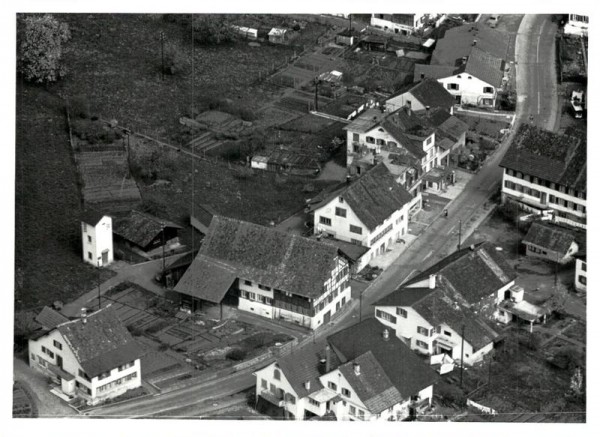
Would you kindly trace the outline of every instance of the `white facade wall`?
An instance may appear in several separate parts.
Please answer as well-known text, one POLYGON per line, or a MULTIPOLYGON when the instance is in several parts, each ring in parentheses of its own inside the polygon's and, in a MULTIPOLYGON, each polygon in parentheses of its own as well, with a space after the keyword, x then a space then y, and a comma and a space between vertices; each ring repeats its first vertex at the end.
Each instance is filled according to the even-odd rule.
POLYGON ((460 74, 438 79, 438 82, 440 82, 448 92, 454 96, 461 96, 461 104, 470 104, 478 106, 495 107, 496 91, 495 87, 465 72, 460 74), (484 93, 484 87, 491 87, 493 91, 492 93, 484 93), (454 84, 458 85, 458 90, 451 89, 450 84, 454 84), (483 99, 489 99, 490 101, 486 103, 483 99))
POLYGON ((569 15, 568 21, 565 25, 564 29, 564 33, 569 34, 581 36, 588 36, 589 17, 584 15, 570 14, 569 15))
POLYGON ((370 22, 371 26, 395 33, 400 33, 411 34, 415 32, 419 28, 423 27, 424 23, 425 14, 413 14, 413 19, 411 25, 400 24, 392 21, 376 17, 376 14, 373 14, 370 22))
POLYGON ((92 378, 90 381, 79 375, 79 370, 83 371, 68 342, 58 330, 53 330, 47 335, 37 340, 29 340, 29 359, 30 367, 49 375, 54 375, 51 371, 40 362, 40 357, 44 360, 51 364, 57 365, 57 355, 61 356, 63 360, 62 368, 75 377, 75 381, 82 387, 75 389, 77 395, 92 404, 96 404, 101 401, 109 398, 113 398, 122 394, 128 390, 141 386, 141 371, 140 360, 136 359, 131 366, 121 371, 117 368, 111 370, 110 375, 100 380, 97 376, 92 378), (116 381, 117 381, 135 372, 135 377, 117 384, 116 381), (98 390, 98 388, 113 382, 115 382, 113 386, 106 390, 98 390), (54 353, 54 359, 47 354, 42 351, 42 346, 54 353), (62 349, 58 349, 54 344, 54 340, 62 344, 62 349), (87 393, 83 388, 88 388, 92 393, 87 393))
POLYGON ((113 251, 112 218, 105 215, 95 227, 89 224, 82 222, 82 236, 83 260, 88 263, 97 267, 111 264, 114 258, 113 251), (107 250, 108 258, 108 263, 102 263, 102 253, 107 250))
POLYGON ((575 286, 576 290, 580 291, 585 292, 587 287, 587 266, 586 261, 580 259, 576 259, 575 280, 575 286))
POLYGON ((283 404, 283 408, 293 415, 296 420, 301 420, 304 418, 305 410, 305 405, 306 399, 300 399, 283 373, 277 366, 276 363, 272 363, 272 364, 262 369, 255 372, 256 380, 256 397, 260 396, 262 391, 269 391, 273 394, 272 387, 277 393, 277 389, 283 390, 285 400, 287 401, 283 404), (279 381, 275 377, 275 369, 279 370, 280 376, 279 381), (289 401, 290 397, 285 394, 292 395, 295 399, 294 403, 289 401), (267 386, 265 389, 262 380, 266 381, 267 386))

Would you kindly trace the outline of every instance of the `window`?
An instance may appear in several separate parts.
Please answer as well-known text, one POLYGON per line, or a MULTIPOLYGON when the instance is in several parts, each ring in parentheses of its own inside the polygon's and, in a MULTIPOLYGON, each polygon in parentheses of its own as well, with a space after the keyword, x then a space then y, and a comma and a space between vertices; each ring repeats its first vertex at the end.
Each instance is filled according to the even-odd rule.
POLYGON ((426 144, 426 145, 430 145, 431 144, 433 140, 433 136, 432 136, 428 138, 427 137, 426 144))
POLYGON ((359 140, 359 135, 358 133, 354 133, 353 136, 353 141, 358 142, 359 140))
POLYGON ((447 85, 447 89, 450 90, 459 90, 459 85, 455 83, 450 83, 448 84, 447 85))
POLYGON ((451 335, 452 335, 450 331, 448 331, 444 330, 443 332, 445 333, 443 334, 449 337, 451 337, 451 335))
POLYGON ((582 262, 581 265, 581 270, 585 272, 587 271, 586 268, 586 262, 582 262))
POLYGON ((428 350, 429 348, 428 344, 420 340, 416 340, 416 345, 421 348, 428 350))
POLYGON ((564 193, 566 192, 566 187, 561 185, 559 185, 558 188, 559 192, 564 193))
POLYGON ((83 370, 79 369, 78 372, 78 376, 86 380, 91 382, 91 379, 89 377, 83 370))
POLYGON ((349 407, 349 411, 351 415, 356 415, 356 408, 354 406, 350 405, 349 407))
POLYGON ((461 79, 461 75, 457 75, 457 78, 460 79, 461 79))
POLYGON ((337 391, 337 385, 334 383, 330 381, 329 383, 328 381, 328 388, 333 389, 331 390, 337 391))
POLYGON ((267 286, 264 286, 260 284, 259 283, 258 288, 265 291, 271 291, 271 288, 267 286))
POLYGON ((292 395, 288 393, 287 396, 288 402, 293 405, 297 404, 296 403, 296 399, 295 396, 292 395))
POLYGON ((556 197, 553 195, 549 195, 549 202, 552 203, 556 203, 556 197))
POLYGON ((472 79, 472 76, 468 76, 467 79, 472 79))
POLYGON ((364 420, 364 411, 360 409, 358 409, 358 415, 359 419, 364 420))
POLYGON ((489 99, 485 98, 481 100, 482 104, 482 105, 491 106, 493 105, 493 99, 489 99))
POLYGON ((352 239, 351 238, 351 242, 352 244, 361 245, 361 241, 360 240, 352 239))
POLYGON ((261 388, 266 389, 268 388, 268 385, 266 380, 265 379, 261 379, 261 388))
POLYGON ((87 225, 86 223, 82 223, 83 231, 86 232, 87 232, 87 225))
POLYGON ((246 280, 245 279, 244 284, 248 286, 252 286, 252 281, 246 280))
POLYGON ((135 362, 133 361, 131 362, 130 362, 118 367, 118 371, 120 372, 131 367, 133 367, 135 362))
POLYGON ((346 396, 347 397, 351 397, 351 394, 350 390, 346 389, 347 388, 342 388, 341 391, 342 395, 346 396))
POLYGON ((90 259, 91 261, 92 257, 92 253, 90 252, 88 252, 88 259, 90 259))
POLYGON ((384 312, 380 310, 376 310, 376 316, 381 319, 386 320, 394 324, 395 324, 397 320, 396 317, 386 312, 384 312))
POLYGON ((417 326, 417 333, 418 333, 425 336, 429 336, 429 330, 426 328, 419 326, 417 326))
POLYGON ((355 233, 361 235, 362 233, 362 228, 358 226, 352 225, 350 225, 350 232, 355 233))
POLYGON ((407 311, 405 309, 398 307, 396 311, 397 315, 399 315, 403 317, 403 318, 407 318, 407 311))
POLYGON ((314 405, 312 406, 318 407, 320 406, 320 402, 317 401, 311 398, 307 399, 309 400, 309 404, 314 405))
POLYGON ((505 183, 505 188, 512 189, 514 189, 515 184, 513 182, 506 180, 505 183))
POLYGON ((579 275, 578 279, 581 284, 586 285, 587 279, 585 278, 587 277, 583 275, 579 275))
POLYGON ((54 353, 48 349, 46 347, 42 346, 42 352, 43 352, 49 356, 51 357, 49 358, 54 358, 54 353))
POLYGON ((319 218, 320 224, 331 226, 331 219, 323 216, 320 216, 320 220, 319 218))
POLYGON ((110 376, 111 372, 112 371, 108 371, 108 372, 103 373, 98 376, 98 379, 99 381, 104 379, 110 376))
POLYGON ((492 94, 494 93, 494 88, 492 87, 484 87, 483 89, 483 93, 492 94))
POLYGON ((53 342, 54 347, 60 350, 62 350, 62 344, 59 342, 55 340, 53 342))
POLYGON ((344 199, 341 195, 339 198, 339 202, 342 203, 344 203, 344 199))
POLYGON ((375 139, 373 137, 367 136, 366 138, 366 142, 369 143, 373 144, 374 142, 375 144, 375 139))
POLYGON ((276 369, 274 371, 274 377, 276 380, 280 380, 281 378, 281 374, 280 370, 276 369))
POLYGON ((91 243, 92 242, 92 238, 89 234, 87 237, 88 241, 88 243, 91 243))
POLYGON ((376 144, 382 146, 382 145, 386 145, 386 141, 382 139, 376 139, 376 144))
POLYGON ((256 294, 253 292, 249 292, 247 293, 248 299, 252 300, 256 300, 256 294))
POLYGON ((336 207, 335 212, 336 216, 339 216, 345 218, 346 216, 346 209, 338 207, 336 207))

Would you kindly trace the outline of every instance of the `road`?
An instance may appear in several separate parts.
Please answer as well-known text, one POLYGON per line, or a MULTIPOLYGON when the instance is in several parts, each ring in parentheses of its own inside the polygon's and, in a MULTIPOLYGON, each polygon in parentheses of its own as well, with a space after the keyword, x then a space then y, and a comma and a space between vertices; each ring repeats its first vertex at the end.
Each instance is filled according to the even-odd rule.
MULTIPOLYGON (((324 343, 326 337, 339 330, 356 323, 359 318, 373 317, 372 303, 395 289, 409 276, 418 270, 423 270, 457 249, 459 233, 463 242, 487 216, 494 206, 489 200, 499 187, 502 171, 498 165, 507 148, 514 133, 514 128, 511 134, 466 186, 463 192, 449 204, 449 218, 438 218, 411 246, 406 249, 394 263, 363 292, 362 299, 353 300, 349 309, 340 317, 318 331, 314 337, 308 337, 305 342, 314 341, 324 343)), ((555 90, 554 49, 554 32, 557 28, 548 16, 526 16, 522 21, 516 40, 516 58, 520 61, 517 66, 517 89, 524 98, 520 98, 517 105, 517 120, 528 121, 528 115, 535 110, 535 123, 543 123, 548 126, 556 123, 557 105, 555 90)), ((254 385, 253 368, 218 380, 168 393, 117 406, 109 406, 97 410, 92 414, 107 417, 149 417, 156 415, 176 417, 182 413, 193 415, 201 414, 200 407, 194 410, 193 405, 207 399, 225 396, 246 389, 254 385)))

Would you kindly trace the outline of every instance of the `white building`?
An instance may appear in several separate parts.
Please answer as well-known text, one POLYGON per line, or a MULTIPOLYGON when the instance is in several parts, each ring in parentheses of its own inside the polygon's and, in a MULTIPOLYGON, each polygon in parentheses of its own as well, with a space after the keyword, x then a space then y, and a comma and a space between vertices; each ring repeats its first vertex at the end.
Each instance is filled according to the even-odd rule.
POLYGON ((193 311, 199 310, 202 306, 226 303, 267 318, 278 319, 315 329, 326 323, 351 300, 348 262, 334 245, 286 233, 267 227, 214 215, 202 246, 197 256, 174 288, 181 296, 183 307, 193 311))
POLYGON ((575 287, 577 291, 583 292, 587 292, 587 268, 586 259, 585 255, 583 256, 579 256, 576 258, 575 281, 575 287))
POLYGON ((256 396, 282 409, 284 417, 300 420, 316 417, 328 417, 337 420, 367 421, 386 420, 401 420, 430 406, 433 393, 434 373, 424 364, 402 343, 385 331, 384 327, 373 319, 368 320, 339 332, 328 338, 328 345, 324 348, 313 343, 296 350, 286 357, 279 358, 276 362, 256 372, 256 396))
POLYGON ((493 349, 493 344, 498 335, 488 324, 487 319, 492 321, 497 313, 497 304, 504 300, 506 291, 513 285, 516 274, 497 251, 488 242, 458 251, 406 282, 398 289, 375 303, 375 316, 379 321, 392 329, 396 336, 417 352, 427 355, 446 354, 456 361, 464 360, 465 364, 471 365, 479 361, 493 349))
POLYGON ((51 329, 43 329, 35 334, 29 341, 29 362, 31 367, 51 377, 57 385, 54 389, 58 395, 66 399, 80 398, 93 405, 107 399, 116 397, 131 389, 141 386, 141 374, 140 359, 142 351, 130 334, 121 323, 113 309, 109 306, 88 315, 83 314, 78 320, 62 322, 51 329))
POLYGON ((586 229, 587 210, 586 205, 586 183, 587 155, 585 138, 558 134, 543 130, 528 124, 522 124, 515 136, 512 143, 499 165, 504 168, 502 184, 502 201, 517 205, 518 209, 551 216, 553 221, 578 228, 586 229))
POLYGON ((372 14, 370 23, 373 27, 398 34, 409 35, 420 29, 427 27, 428 23, 433 22, 433 26, 436 27, 443 22, 446 17, 446 14, 425 14, 422 13, 418 14, 372 14))
POLYGON ((585 15, 569 14, 567 22, 564 27, 564 33, 569 34, 581 36, 588 36, 589 17, 585 15))
POLYGON ((356 271, 360 271, 374 257, 384 253, 393 243, 402 238, 408 231, 408 212, 413 199, 411 195, 397 182, 384 164, 379 164, 366 173, 343 188, 334 192, 313 208, 314 214, 314 234, 325 234, 336 239, 367 247, 368 251, 360 259, 356 267, 356 271))
POLYGON ((397 93, 386 100, 385 107, 386 112, 393 112, 409 104, 412 110, 416 111, 420 111, 432 108, 441 108, 453 115, 453 109, 455 102, 453 95, 448 92, 444 86, 440 84, 436 79, 426 78, 413 86, 408 90, 397 93))
POLYGON ((106 266, 113 262, 113 237, 112 220, 110 216, 101 214, 93 211, 86 211, 81 220, 83 256, 83 261, 98 267, 106 266))

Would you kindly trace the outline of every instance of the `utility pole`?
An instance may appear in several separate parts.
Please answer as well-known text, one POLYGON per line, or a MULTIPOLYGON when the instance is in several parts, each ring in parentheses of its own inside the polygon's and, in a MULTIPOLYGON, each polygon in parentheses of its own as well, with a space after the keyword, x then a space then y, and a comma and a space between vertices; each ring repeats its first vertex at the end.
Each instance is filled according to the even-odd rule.
POLYGON ((318 89, 319 81, 318 77, 315 77, 314 83, 315 85, 315 111, 318 111, 318 89))
POLYGON ((362 294, 363 296, 362 290, 359 295, 359 322, 362 322, 362 294))
POLYGON ((159 35, 160 39, 161 47, 161 66, 162 66, 161 71, 161 75, 163 82, 164 80, 164 72, 165 68, 164 63, 164 45, 165 35, 163 31, 160 31, 159 35))
POLYGON ((491 382, 492 368, 492 364, 494 356, 491 353, 490 358, 489 364, 488 379, 488 386, 491 382))
POLYGON ((165 228, 164 224, 161 225, 162 243, 162 274, 164 277, 165 267, 165 228))
POLYGON ((462 221, 463 220, 459 219, 459 223, 458 238, 458 250, 462 249, 461 248, 461 244, 462 228, 462 221))
POLYGON ((463 323, 461 331, 461 358, 460 379, 460 386, 462 389, 463 385, 463 379, 464 359, 464 334, 465 326, 463 323))
POLYGON ((352 14, 349 14, 349 30, 352 31, 352 14))
POLYGON ((98 295, 99 309, 101 309, 101 297, 100 280, 101 282, 100 267, 101 257, 98 257, 97 265, 98 267, 98 295))

